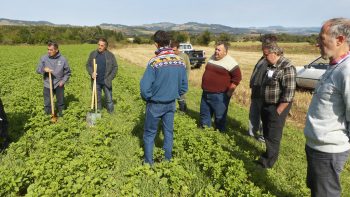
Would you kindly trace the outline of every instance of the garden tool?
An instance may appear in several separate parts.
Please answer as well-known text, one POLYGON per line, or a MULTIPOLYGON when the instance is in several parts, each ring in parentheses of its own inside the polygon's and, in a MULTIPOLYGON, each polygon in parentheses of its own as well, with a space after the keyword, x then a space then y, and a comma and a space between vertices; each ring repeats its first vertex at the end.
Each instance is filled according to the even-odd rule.
POLYGON ((49 79, 50 89, 50 93, 51 109, 51 121, 52 123, 56 123, 58 118, 57 117, 54 110, 55 107, 54 106, 53 88, 51 73, 50 71, 49 73, 49 79))
MULTIPOLYGON (((91 112, 88 112, 86 119, 89 126, 91 126, 95 125, 96 121, 96 120, 101 118, 101 114, 97 112, 97 87, 96 76, 93 82, 91 107, 91 112)), ((97 60, 93 59, 93 70, 95 74, 97 70, 97 66, 96 61, 97 60)))

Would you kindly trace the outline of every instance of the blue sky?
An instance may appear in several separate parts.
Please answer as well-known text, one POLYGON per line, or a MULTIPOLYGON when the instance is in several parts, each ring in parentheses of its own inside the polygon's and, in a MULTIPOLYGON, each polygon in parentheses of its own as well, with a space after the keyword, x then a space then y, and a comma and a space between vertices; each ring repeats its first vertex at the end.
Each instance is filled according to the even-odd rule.
POLYGON ((91 26, 98 25, 102 23, 108 23, 130 25, 138 25, 162 22, 170 22, 178 24, 188 22, 196 22, 212 24, 220 24, 235 27, 262 27, 279 25, 289 27, 319 27, 326 19, 337 17, 343 17, 350 18, 350 0, 249 0, 174 0, 176 1, 144 0, 101 0, 97 1, 89 0, 80 1, 68 0, 47 1, 41 0, 0 0, 0 18, 4 18, 35 21, 43 20, 58 24, 66 24, 91 26))

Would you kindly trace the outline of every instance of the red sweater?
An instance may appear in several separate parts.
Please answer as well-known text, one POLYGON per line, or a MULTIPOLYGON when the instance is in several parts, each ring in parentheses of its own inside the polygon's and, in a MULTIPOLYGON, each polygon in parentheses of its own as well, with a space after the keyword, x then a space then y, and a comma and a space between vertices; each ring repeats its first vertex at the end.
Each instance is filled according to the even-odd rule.
POLYGON ((205 71, 202 78, 202 89, 207 92, 216 93, 220 93, 225 92, 232 88, 232 84, 238 85, 240 82, 242 78, 241 72, 237 62, 236 62, 234 58, 233 58, 228 55, 227 55, 222 59, 218 61, 217 61, 212 57, 211 57, 206 66, 205 71))

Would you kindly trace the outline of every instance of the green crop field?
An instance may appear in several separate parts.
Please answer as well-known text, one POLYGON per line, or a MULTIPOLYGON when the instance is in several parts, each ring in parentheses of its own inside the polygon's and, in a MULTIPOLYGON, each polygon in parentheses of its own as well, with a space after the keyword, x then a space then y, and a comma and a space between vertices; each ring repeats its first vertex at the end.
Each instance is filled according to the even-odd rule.
MULTIPOLYGON (((266 170, 256 167, 253 162, 264 149, 264 145, 246 135, 248 114, 247 107, 235 102, 235 97, 231 102, 228 117, 228 132, 222 134, 211 129, 202 130, 197 128, 201 90, 197 87, 191 87, 187 95, 189 110, 187 115, 179 113, 175 114, 173 161, 169 162, 162 161, 163 156, 162 143, 163 135, 159 134, 156 139, 154 156, 156 163, 153 168, 142 164, 143 156, 142 140, 145 104, 139 96, 139 83, 144 69, 118 57, 119 70, 116 78, 113 82, 113 95, 116 112, 110 116, 106 111, 102 111, 103 118, 92 128, 88 127, 85 119, 90 105, 90 81, 85 68, 86 60, 90 51, 95 49, 96 45, 62 45, 61 53, 68 58, 72 71, 70 82, 66 85, 65 94, 67 109, 57 124, 50 124, 50 116, 43 114, 42 78, 34 72, 40 56, 46 53, 46 46, 0 46, 0 92, 10 123, 9 133, 12 143, 6 151, 0 154, 0 196, 299 196, 311 196, 305 184, 306 170, 306 162, 304 148, 305 141, 301 130, 291 125, 287 125, 284 131, 279 159, 273 169, 266 170)), ((348 162, 342 175, 343 196, 350 194, 350 166, 348 162)))

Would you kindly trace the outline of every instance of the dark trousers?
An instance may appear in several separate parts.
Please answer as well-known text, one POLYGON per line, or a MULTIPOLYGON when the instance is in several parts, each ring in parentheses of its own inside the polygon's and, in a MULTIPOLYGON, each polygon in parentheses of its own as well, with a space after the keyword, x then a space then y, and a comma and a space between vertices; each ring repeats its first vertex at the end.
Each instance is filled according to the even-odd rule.
MULTIPOLYGON (((61 112, 63 111, 65 107, 64 102, 64 87, 65 86, 61 87, 58 86, 57 88, 53 89, 53 94, 56 95, 57 105, 58 111, 61 112)), ((50 89, 45 87, 44 87, 43 91, 44 99, 44 107, 45 113, 50 114, 51 114, 51 108, 50 93, 50 89)))
POLYGON ((106 105, 106 107, 108 112, 110 113, 114 111, 114 106, 112 98, 112 88, 108 88, 106 85, 97 83, 96 85, 97 89, 97 105, 99 110, 103 109, 102 108, 102 89, 105 95, 106 105))
POLYGON ((272 168, 275 162, 277 161, 279 153, 281 138, 282 140, 282 133, 286 118, 292 105, 291 102, 281 114, 277 114, 277 108, 278 104, 264 104, 262 108, 261 117, 263 124, 263 135, 265 140, 266 146, 266 152, 261 155, 259 161, 264 168, 272 168))
POLYGON ((311 190, 311 197, 340 197, 341 193, 340 174, 349 155, 350 150, 340 153, 327 153, 315 150, 306 145, 305 149, 307 158, 307 185, 311 190))
POLYGON ((176 99, 178 100, 179 108, 180 111, 185 112, 187 111, 187 107, 185 94, 183 95, 181 95, 180 98, 176 99))
POLYGON ((260 98, 252 98, 251 101, 249 115, 249 125, 248 134, 251 136, 260 137, 258 136, 263 134, 262 128, 261 117, 261 111, 263 103, 262 99, 260 98))
POLYGON ((8 145, 9 142, 7 130, 8 128, 8 122, 7 118, 3 105, 1 98, 0 100, 0 152, 3 148, 4 150, 8 145))

